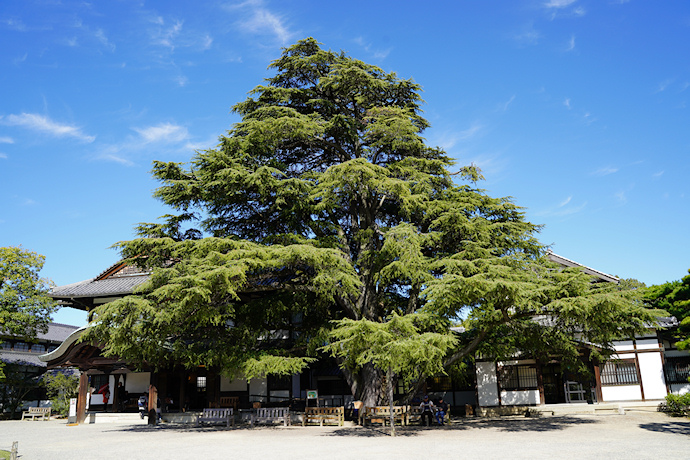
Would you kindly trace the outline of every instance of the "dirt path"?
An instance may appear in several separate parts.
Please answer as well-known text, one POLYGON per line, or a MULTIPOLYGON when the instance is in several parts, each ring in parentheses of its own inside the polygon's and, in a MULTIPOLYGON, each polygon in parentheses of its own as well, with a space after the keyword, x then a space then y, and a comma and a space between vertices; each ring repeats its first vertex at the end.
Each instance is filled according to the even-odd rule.
POLYGON ((481 419, 461 420, 446 428, 398 428, 398 436, 391 438, 387 429, 352 427, 287 427, 248 429, 195 428, 176 425, 153 427, 142 425, 97 424, 68 427, 64 421, 36 422, 0 421, 0 449, 9 449, 13 441, 19 441, 20 460, 83 459, 224 459, 228 458, 301 459, 319 458, 338 459, 422 459, 426 458, 517 459, 573 458, 582 459, 690 459, 690 420, 673 418, 657 413, 629 412, 625 415, 570 416, 566 417, 481 419))

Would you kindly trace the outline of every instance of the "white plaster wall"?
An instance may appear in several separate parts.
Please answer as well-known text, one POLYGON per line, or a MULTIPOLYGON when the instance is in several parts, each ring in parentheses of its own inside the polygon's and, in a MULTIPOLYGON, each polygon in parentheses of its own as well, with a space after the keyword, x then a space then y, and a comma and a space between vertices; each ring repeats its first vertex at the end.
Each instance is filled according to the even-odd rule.
POLYGON ((642 398, 639 385, 623 385, 621 386, 602 386, 602 397, 605 402, 620 401, 628 401, 641 400, 642 398))
POLYGON ((680 384, 671 384, 670 387, 671 393, 678 395, 682 395, 690 392, 690 383, 684 383, 680 384))
POLYGON ((535 405, 540 404, 539 390, 510 390, 508 391, 501 391, 501 404, 506 406, 511 405, 535 405))
POLYGON ((637 349, 658 349, 659 347, 659 343, 657 339, 655 338, 647 338, 645 339, 637 339, 636 342, 637 349))
POLYGON ((264 376, 264 378, 256 378, 249 381, 249 395, 250 401, 265 401, 265 396, 267 396, 267 380, 264 376))
POLYGON ((638 359, 644 392, 645 399, 664 399, 667 393, 662 361, 660 353, 647 352, 638 354, 638 359))
POLYGON ((239 392, 247 390, 247 383, 246 379, 238 378, 231 380, 225 376, 221 376, 220 383, 220 391, 235 391, 239 392))
POLYGON ((148 393, 149 386, 150 382, 150 372, 141 372, 139 373, 131 373, 127 374, 125 385, 125 390, 129 393, 148 393))
POLYGON ((633 342, 632 340, 627 340, 623 341, 613 341, 614 349, 617 351, 624 351, 632 350, 634 349, 633 342))
POLYGON ((499 402, 497 379, 495 367, 495 363, 491 362, 477 362, 476 365, 478 404, 483 407, 498 406, 499 402))

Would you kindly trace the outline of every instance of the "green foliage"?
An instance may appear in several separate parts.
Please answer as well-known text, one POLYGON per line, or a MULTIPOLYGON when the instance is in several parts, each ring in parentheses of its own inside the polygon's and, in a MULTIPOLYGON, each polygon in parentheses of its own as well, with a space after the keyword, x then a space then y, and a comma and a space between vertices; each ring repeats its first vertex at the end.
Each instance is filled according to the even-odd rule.
POLYGON ((40 384, 40 375, 45 369, 36 367, 24 362, 4 363, 4 375, 0 382, 0 407, 4 413, 8 413, 10 418, 14 418, 21 414, 21 406, 26 397, 31 391, 39 388, 40 384))
POLYGON ((690 392, 682 395, 668 394, 665 399, 667 403, 660 409, 674 416, 684 416, 689 414, 690 410, 690 392))
POLYGON ((422 314, 400 316, 394 313, 386 322, 369 321, 365 319, 359 320, 343 319, 334 322, 335 326, 331 333, 331 341, 322 349, 332 355, 341 359, 344 366, 352 370, 359 370, 367 364, 372 364, 383 372, 390 371, 409 381, 410 379, 433 375, 445 372, 443 364, 446 352, 457 344, 457 339, 449 332, 441 333, 421 330, 429 320, 422 314))
POLYGON ((593 286, 589 277, 576 270, 558 270, 541 259, 544 250, 535 237, 540 227, 525 221, 523 210, 507 198, 493 198, 475 186, 482 174, 475 166, 457 167, 441 148, 427 146, 422 135, 429 123, 421 116, 420 85, 340 53, 322 49, 311 37, 288 48, 269 67, 276 72, 232 110, 243 118, 229 130, 216 148, 196 153, 189 164, 154 162, 153 175, 162 183, 154 195, 175 211, 160 222, 139 224, 140 239, 117 244, 126 259, 152 270, 151 279, 133 296, 99 307, 87 338, 105 343, 105 353, 140 362, 217 366, 229 374, 239 369, 252 375, 300 369, 324 347, 339 356, 356 396, 370 404, 378 402, 382 374, 366 370, 374 364, 384 371, 416 368, 422 373, 440 370, 441 355, 449 365, 463 360, 481 346, 486 350, 547 349, 551 341, 563 342, 563 349, 574 350, 573 331, 600 344, 639 329, 647 315, 627 304, 624 292, 593 286), (392 325, 400 325, 402 336, 386 346, 397 346, 395 360, 383 361, 386 349, 354 349, 351 357, 327 346, 334 340, 349 343, 346 335, 360 330, 384 338, 392 325), (448 343, 448 325, 463 319, 469 332, 448 343), (535 316, 549 319, 541 324, 532 320, 535 316))
MULTIPOLYGON (((50 287, 49 281, 38 276, 44 262, 44 257, 38 254, 19 247, 0 247, 0 335, 12 336, 31 341, 38 332, 46 332, 51 313, 56 309, 56 302, 47 295, 50 287)), ((2 365, 0 361, 0 379, 2 379, 2 365)))
POLYGON ((69 406, 70 398, 74 398, 78 396, 79 377, 75 375, 58 372, 44 374, 43 383, 46 387, 48 395, 51 400, 52 410, 53 413, 66 416, 69 412, 69 406))
POLYGON ((644 299, 650 308, 666 311, 677 318, 680 322, 680 326, 675 334, 678 341, 675 345, 680 349, 690 349, 690 273, 680 280, 666 283, 649 287, 644 295, 644 299))

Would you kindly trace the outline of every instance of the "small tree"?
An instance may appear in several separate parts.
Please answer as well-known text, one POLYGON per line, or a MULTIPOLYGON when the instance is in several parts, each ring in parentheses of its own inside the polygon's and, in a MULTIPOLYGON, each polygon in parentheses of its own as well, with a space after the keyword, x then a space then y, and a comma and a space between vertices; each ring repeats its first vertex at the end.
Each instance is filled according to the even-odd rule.
MULTIPOLYGON (((50 287, 49 281, 38 276, 44 262, 44 256, 38 254, 19 247, 0 247, 0 335, 17 337, 27 340, 33 339, 38 332, 46 332, 51 313, 56 309, 57 303, 47 295, 50 287)), ((3 382, 2 365, 0 362, 0 382, 3 382)))
POLYGON ((52 411, 61 415, 68 415, 70 399, 77 397, 79 383, 79 379, 76 375, 57 371, 59 372, 48 373, 44 375, 43 382, 47 390, 47 393, 51 400, 52 411))
POLYGON ((389 320, 383 323, 371 321, 365 319, 357 321, 346 319, 335 321, 335 327, 330 334, 332 341, 323 349, 341 360, 341 366, 356 372, 366 366, 373 366, 380 372, 385 373, 390 415, 391 436, 395 436, 394 409, 394 378, 403 378, 408 383, 414 379, 445 372, 443 365, 445 354, 458 342, 450 333, 426 332, 420 331, 429 328, 431 320, 429 316, 422 313, 403 316, 393 313, 389 320))
POLYGON ((5 364, 3 377, 0 380, 0 407, 2 412, 8 413, 9 418, 13 418, 18 414, 23 402, 32 390, 38 389, 40 385, 40 374, 43 370, 25 362, 13 362, 5 364))
POLYGON ((690 273, 680 280, 665 283, 660 285, 650 286, 647 290, 644 297, 646 303, 652 308, 664 310, 677 318, 680 322, 680 326, 675 334, 678 341, 675 345, 680 349, 686 349, 690 348, 690 273))

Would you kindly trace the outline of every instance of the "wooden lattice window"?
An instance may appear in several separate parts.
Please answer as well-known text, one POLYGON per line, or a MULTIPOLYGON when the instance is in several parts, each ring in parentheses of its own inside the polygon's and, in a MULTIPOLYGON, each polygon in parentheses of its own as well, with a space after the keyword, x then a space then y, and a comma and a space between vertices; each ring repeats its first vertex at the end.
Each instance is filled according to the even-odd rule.
POLYGON ((690 377, 690 356, 685 356, 683 357, 667 357, 664 366, 664 371, 666 382, 670 384, 683 383, 688 383, 688 377, 690 377))
POLYGON ((536 368, 534 365, 511 365, 502 367, 500 374, 500 387, 504 390, 521 390, 538 389, 538 382, 536 368))
POLYGON ((601 372, 601 384, 609 386, 620 385, 628 385, 639 384, 638 372, 635 360, 631 359, 629 360, 618 360, 606 362, 601 372))

